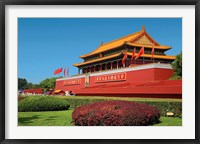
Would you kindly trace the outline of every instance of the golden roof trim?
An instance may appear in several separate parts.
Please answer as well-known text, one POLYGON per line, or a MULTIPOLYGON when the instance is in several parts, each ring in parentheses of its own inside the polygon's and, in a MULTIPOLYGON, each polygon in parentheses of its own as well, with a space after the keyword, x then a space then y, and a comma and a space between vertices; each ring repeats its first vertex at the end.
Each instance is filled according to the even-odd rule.
MULTIPOLYGON (((110 59, 108 58, 113 58, 121 55, 122 53, 121 52, 119 53, 108 56, 96 59, 90 61, 84 62, 73 64, 73 66, 77 66, 76 67, 84 65, 89 64, 103 60, 110 59)), ((154 55, 154 58, 159 59, 164 59, 175 60, 176 58, 176 56, 167 56, 163 55, 165 56, 161 55, 154 55)), ((153 56, 150 54, 144 54, 140 57, 145 57, 150 58, 153 56)), ((126 53, 130 56, 132 56, 132 52, 128 52, 126 53)), ((134 54, 137 56, 138 54, 139 53, 134 54)))
POLYGON ((75 67, 88 64, 100 61, 105 60, 111 58, 117 57, 118 56, 122 54, 120 53, 116 53, 118 54, 115 54, 107 56, 100 58, 88 61, 79 63, 73 64, 73 66, 77 66, 75 67))
POLYGON ((54 93, 58 93, 64 90, 55 90, 54 93))
MULTIPOLYGON (((144 47, 143 46, 146 48, 152 48, 152 45, 136 44, 137 43, 125 43, 128 45, 140 47, 144 47)), ((155 49, 167 49, 165 50, 171 49, 171 46, 160 45, 158 46, 154 46, 155 49)))
MULTIPOLYGON (((154 58, 162 59, 166 59, 175 60, 176 58, 176 56, 172 56, 162 55, 154 55, 154 58)), ((152 56, 152 54, 144 54, 139 57, 146 57, 151 58, 152 56)), ((132 56, 132 53, 130 52, 126 53, 130 56, 132 56)), ((139 53, 134 54, 137 56, 138 54, 139 53)))

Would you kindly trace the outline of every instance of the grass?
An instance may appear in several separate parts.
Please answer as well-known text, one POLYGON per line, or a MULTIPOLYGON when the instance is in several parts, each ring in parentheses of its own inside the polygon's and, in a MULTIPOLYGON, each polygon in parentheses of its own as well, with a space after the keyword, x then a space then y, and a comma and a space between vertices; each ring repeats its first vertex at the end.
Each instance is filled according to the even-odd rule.
MULTIPOLYGON (((33 112, 19 112, 18 115, 18 125, 21 126, 72 126, 73 124, 71 123, 72 121, 71 115, 73 111, 73 109, 70 110, 58 111, 33 112)), ((164 107, 167 106, 167 110, 169 106, 175 106, 173 105, 169 105, 175 103, 173 102, 182 103, 182 99, 172 99, 152 98, 143 98, 123 97, 115 97, 95 96, 55 96, 64 99, 69 100, 71 106, 76 105, 78 106, 87 103, 96 102, 94 101, 111 100, 124 100, 128 101, 145 102, 156 104, 160 102, 161 105, 165 104, 164 107)), ((182 124, 182 119, 180 118, 161 117, 160 119, 161 123, 156 124, 152 126, 181 126, 182 124)), ((22 97, 18 97, 21 98, 26 98, 23 95, 22 97)), ((163 109, 161 106, 161 110, 163 109)), ((165 113, 165 108, 164 111, 165 113)))
MULTIPOLYGON (((112 100, 120 100, 135 101, 139 101, 144 102, 142 101, 147 101, 152 102, 150 101, 157 102, 182 102, 182 99, 178 99, 162 98, 145 98, 129 97, 114 97, 98 96, 53 96, 56 97, 66 99, 87 99, 92 100, 97 99, 112 100)), ((20 96, 23 97, 27 97, 25 96, 20 96)), ((28 97, 30 97, 29 95, 28 97)))
POLYGON ((160 119, 160 123, 153 125, 156 126, 182 126, 182 118, 173 117, 175 118, 171 117, 161 117, 160 119))
POLYGON ((64 110, 60 111, 52 111, 34 112, 18 112, 18 126, 70 126, 72 125, 71 121, 72 123, 71 113, 72 115, 73 110, 64 110))
MULTIPOLYGON (((73 109, 69 110, 59 111, 34 112, 18 112, 18 126, 73 126, 72 121, 71 115, 73 111, 73 109)), ((182 119, 180 118, 162 117, 160 119, 161 122, 157 124, 153 125, 154 126, 182 126, 182 119)))

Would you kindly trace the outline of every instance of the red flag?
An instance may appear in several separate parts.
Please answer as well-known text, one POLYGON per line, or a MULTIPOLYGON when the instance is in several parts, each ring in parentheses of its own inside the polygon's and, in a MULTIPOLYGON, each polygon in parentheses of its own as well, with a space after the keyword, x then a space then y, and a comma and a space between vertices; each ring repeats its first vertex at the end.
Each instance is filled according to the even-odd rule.
POLYGON ((151 57, 153 60, 154 56, 154 43, 152 47, 152 53, 151 51, 152 57, 151 57))
POLYGON ((144 47, 142 47, 139 52, 137 56, 137 57, 134 58, 137 59, 142 55, 144 54, 144 47))
POLYGON ((69 68, 68 66, 67 72, 67 76, 69 76, 69 68))
POLYGON ((56 75, 56 69, 54 72, 54 75, 56 75))
POLYGON ((54 71, 54 75, 59 74, 61 71, 62 73, 62 68, 60 68, 54 71))
POLYGON ((132 53, 132 56, 131 61, 135 56, 135 47, 132 53))
POLYGON ((124 55, 124 56, 122 60, 122 63, 123 65, 127 57, 127 50, 125 54, 124 55))
POLYGON ((54 75, 58 74, 58 70, 60 69, 58 69, 54 71, 54 75))
POLYGON ((58 70, 58 74, 62 72, 62 68, 59 68, 58 70))
POLYGON ((67 72, 66 71, 66 67, 64 70, 64 75, 65 77, 67 72))
POLYGON ((69 67, 66 71, 66 67, 64 70, 64 76, 68 76, 69 72, 69 67))

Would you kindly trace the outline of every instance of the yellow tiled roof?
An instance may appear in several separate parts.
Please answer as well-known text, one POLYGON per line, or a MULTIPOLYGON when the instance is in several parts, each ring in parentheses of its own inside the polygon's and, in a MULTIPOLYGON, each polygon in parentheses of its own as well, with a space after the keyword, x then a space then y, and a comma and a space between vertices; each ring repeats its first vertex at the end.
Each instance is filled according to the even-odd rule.
MULTIPOLYGON (((161 59, 175 60, 176 58, 176 56, 172 56, 158 55, 154 55, 154 58, 161 59)), ((143 57, 151 58, 153 56, 150 54, 144 54, 140 56, 143 57)), ((126 53, 130 56, 132 56, 132 53, 130 52, 126 53)), ((138 54, 139 53, 136 53, 136 57, 138 54)))
POLYGON ((125 44, 125 43, 129 45, 136 46, 143 46, 149 48, 147 47, 151 48, 150 47, 152 48, 152 45, 145 45, 130 43, 130 42, 135 40, 139 37, 145 33, 149 36, 150 39, 152 39, 156 45, 155 48, 160 49, 168 49, 172 48, 168 46, 163 46, 159 44, 154 40, 147 34, 144 27, 143 26, 142 30, 139 31, 123 37, 107 43, 103 44, 100 46, 95 50, 90 53, 80 56, 80 58, 84 58, 89 56, 103 52, 119 47, 125 44))
POLYGON ((80 66, 93 63, 96 62, 97 62, 108 59, 116 57, 122 54, 120 53, 116 53, 118 54, 112 54, 114 55, 107 56, 100 58, 92 60, 85 62, 84 62, 73 64, 73 66, 77 66, 75 67, 80 66))
MULTIPOLYGON (((127 43, 127 44, 132 46, 143 47, 144 46, 146 48, 152 48, 152 46, 150 45, 145 45, 133 43, 127 43)), ((158 46, 154 46, 155 49, 167 49, 165 50, 172 48, 169 46, 160 45, 158 46)))
MULTIPOLYGON (((77 63, 72 66, 74 66, 79 67, 77 66, 82 66, 87 64, 91 64, 92 63, 97 62, 108 59, 120 56, 122 53, 119 53, 115 54, 108 56, 100 58, 85 62, 77 63)), ((175 60, 176 56, 168 56, 158 55, 154 55, 154 58, 161 59, 175 60)), ((141 57, 151 58, 153 56, 150 54, 143 54, 141 57)), ((130 52, 126 53, 130 56, 132 56, 132 53, 130 52)), ((136 53, 136 55, 137 57, 138 53, 136 53)))
POLYGON ((58 93, 62 91, 63 90, 55 90, 54 93, 58 93))
POLYGON ((82 58, 93 55, 99 53, 109 50, 110 50, 117 47, 122 46, 124 43, 129 41, 135 38, 140 35, 141 31, 134 33, 129 35, 113 41, 103 44, 100 46, 95 50, 88 54, 86 54, 79 57, 82 58))

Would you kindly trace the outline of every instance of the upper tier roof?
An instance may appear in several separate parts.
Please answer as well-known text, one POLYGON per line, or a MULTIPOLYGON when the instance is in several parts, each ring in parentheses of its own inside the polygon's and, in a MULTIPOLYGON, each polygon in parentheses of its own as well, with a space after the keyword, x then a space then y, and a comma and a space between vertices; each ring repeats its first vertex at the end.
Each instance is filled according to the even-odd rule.
POLYGON ((100 46, 95 50, 90 53, 80 56, 80 58, 86 58, 86 57, 101 53, 102 52, 103 52, 114 49, 125 44, 127 44, 133 46, 142 46, 152 48, 153 43, 155 45, 154 48, 156 49, 160 49, 167 50, 171 48, 172 47, 168 46, 161 45, 154 40, 146 31, 144 26, 143 25, 142 30, 139 31, 123 37, 112 41, 107 43, 103 44, 100 46), (146 40, 147 41, 146 43, 142 42, 146 40), (143 41, 140 40, 143 39, 143 41))
MULTIPOLYGON (((72 65, 78 67, 80 66, 83 66, 89 64, 91 64, 97 62, 101 62, 101 61, 113 58, 116 58, 122 54, 121 52, 115 54, 108 56, 107 56, 100 58, 94 59, 86 62, 82 62, 74 64, 72 65)), ((175 60, 176 56, 172 56, 160 55, 154 55, 154 59, 164 59, 171 60, 175 60)), ((139 57, 151 58, 153 56, 150 54, 144 54, 139 57)), ((127 55, 132 56, 132 52, 128 52, 127 55)), ((139 54, 137 53, 134 55, 136 56, 139 54)))

